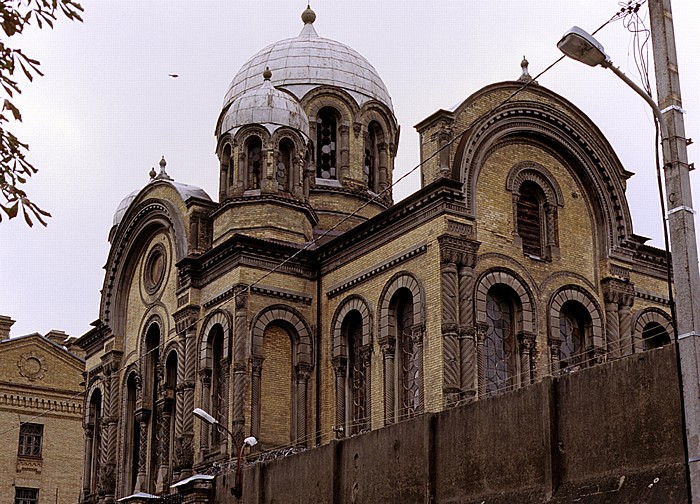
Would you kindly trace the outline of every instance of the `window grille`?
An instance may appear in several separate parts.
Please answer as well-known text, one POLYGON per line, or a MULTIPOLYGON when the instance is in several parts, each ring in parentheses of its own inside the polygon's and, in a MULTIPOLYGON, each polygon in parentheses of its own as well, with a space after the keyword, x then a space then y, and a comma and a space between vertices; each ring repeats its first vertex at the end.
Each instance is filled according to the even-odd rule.
POLYGON ((485 355, 486 359, 485 374, 486 393, 490 395, 498 393, 506 389, 511 378, 514 374, 512 367, 512 351, 511 347, 512 335, 512 307, 510 301, 504 296, 498 293, 488 293, 487 298, 487 314, 488 324, 485 341, 485 355))
POLYGON ((32 488, 21 488, 17 487, 15 490, 15 497, 14 504, 38 504, 38 494, 39 490, 32 488))
POLYGON ((41 457, 42 440, 43 432, 43 425, 37 424, 25 423, 20 425, 20 431, 18 455, 30 457, 41 457))

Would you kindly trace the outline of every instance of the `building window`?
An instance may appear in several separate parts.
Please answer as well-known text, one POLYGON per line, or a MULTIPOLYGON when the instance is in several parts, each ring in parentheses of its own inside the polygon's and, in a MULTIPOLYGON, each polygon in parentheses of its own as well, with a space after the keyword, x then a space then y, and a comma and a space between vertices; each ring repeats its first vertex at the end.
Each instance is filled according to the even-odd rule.
POLYGON ((291 140, 285 138, 280 141, 279 145, 278 158, 276 168, 276 178, 279 191, 284 192, 291 192, 292 172, 294 146, 291 140))
POLYGON ((655 348, 659 348, 671 342, 669 334, 663 326, 657 322, 649 322, 644 327, 642 335, 644 350, 647 350, 655 348))
POLYGON ((20 427, 20 431, 18 455, 20 456, 33 457, 41 457, 42 451, 42 447, 43 425, 28 423, 23 423, 20 427))
POLYGON ((364 357, 361 350, 362 342, 362 319, 360 313, 355 310, 346 315, 341 331, 346 335, 348 359, 346 382, 348 387, 348 397, 351 402, 350 414, 348 420, 348 434, 353 434, 361 431, 369 427, 367 415, 366 378, 365 372, 366 368, 364 357))
POLYGON ((537 184, 528 181, 522 184, 517 204, 517 231, 522 241, 523 254, 538 257, 544 257, 543 250, 543 206, 544 196, 541 189, 537 184))
POLYGON ((395 314, 397 326, 397 334, 396 357, 399 364, 397 389, 399 394, 399 420, 414 417, 421 410, 420 397, 420 379, 421 365, 412 336, 412 328, 414 324, 413 315, 413 299, 411 293, 406 288, 398 291, 395 307, 395 314))
POLYGON ((247 189, 260 189, 263 163, 262 142, 259 137, 253 137, 248 141, 247 150, 247 189))
POLYGON ((15 487, 15 497, 14 504, 38 504, 38 496, 39 490, 32 488, 25 488, 15 487))
POLYGON ((336 154, 337 136, 337 115, 334 109, 327 107, 320 110, 317 120, 317 170, 316 177, 324 179, 337 179, 337 158, 336 154))
POLYGON ((513 326, 514 312, 514 304, 510 297, 499 289, 493 289, 488 292, 486 301, 487 323, 487 329, 485 341, 485 390, 487 395, 491 395, 506 391, 514 382, 517 372, 515 342, 513 326))
POLYGON ((587 338, 587 332, 590 331, 590 316, 585 308, 579 303, 575 301, 567 301, 562 307, 559 320, 560 331, 559 366, 559 371, 572 371, 581 367, 586 367, 588 363, 585 346, 587 338))

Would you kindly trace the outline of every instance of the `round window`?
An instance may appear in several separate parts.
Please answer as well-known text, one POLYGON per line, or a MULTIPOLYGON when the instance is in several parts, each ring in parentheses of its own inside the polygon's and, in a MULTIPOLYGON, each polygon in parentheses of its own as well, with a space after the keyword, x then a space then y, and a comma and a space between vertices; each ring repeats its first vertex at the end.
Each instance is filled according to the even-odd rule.
POLYGON ((166 264, 166 258, 164 246, 157 244, 150 252, 145 263, 144 274, 144 284, 149 294, 153 294, 161 285, 165 276, 166 264))

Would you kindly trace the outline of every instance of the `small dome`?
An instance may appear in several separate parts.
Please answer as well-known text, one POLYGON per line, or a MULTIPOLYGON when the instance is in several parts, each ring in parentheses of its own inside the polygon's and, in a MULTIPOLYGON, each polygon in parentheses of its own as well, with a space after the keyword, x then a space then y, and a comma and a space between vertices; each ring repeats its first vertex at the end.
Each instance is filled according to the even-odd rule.
POLYGON ((271 83, 269 75, 270 71, 266 67, 263 84, 247 91, 232 102, 222 121, 219 134, 223 134, 233 129, 249 124, 255 124, 279 126, 287 126, 302 132, 305 136, 309 137, 309 125, 307 116, 298 101, 290 94, 275 88, 271 83))
POLYGON ((242 66, 231 83, 224 99, 224 108, 248 91, 259 86, 259 77, 265 68, 269 67, 273 74, 272 82, 275 87, 282 87, 300 99, 310 90, 321 85, 335 86, 346 90, 361 105, 371 99, 378 100, 393 111, 393 106, 388 91, 376 70, 366 59, 353 49, 339 42, 318 36, 313 26, 316 15, 308 8, 301 16, 305 24, 299 36, 279 41, 262 49, 242 66))

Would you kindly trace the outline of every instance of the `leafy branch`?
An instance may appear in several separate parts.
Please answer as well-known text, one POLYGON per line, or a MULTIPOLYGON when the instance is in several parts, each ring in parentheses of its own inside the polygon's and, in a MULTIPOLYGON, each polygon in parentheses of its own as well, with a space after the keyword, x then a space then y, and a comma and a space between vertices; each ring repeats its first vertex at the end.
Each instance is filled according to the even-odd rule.
POLYGON ((21 92, 16 74, 32 82, 35 76, 44 76, 39 68, 40 62, 27 55, 19 48, 10 46, 4 41, 22 33, 26 27, 35 24, 41 30, 45 25, 52 29, 59 16, 63 16, 72 21, 82 21, 83 6, 73 0, 0 0, 0 25, 5 36, 0 43, 0 99, 2 103, 0 110, 0 210, 0 223, 5 215, 9 219, 13 219, 21 213, 27 225, 31 227, 35 219, 46 227, 46 217, 51 217, 49 213, 30 200, 22 186, 31 176, 37 172, 37 168, 28 160, 29 145, 21 141, 6 128, 16 122, 22 122, 21 112, 13 102, 14 97, 21 92))

